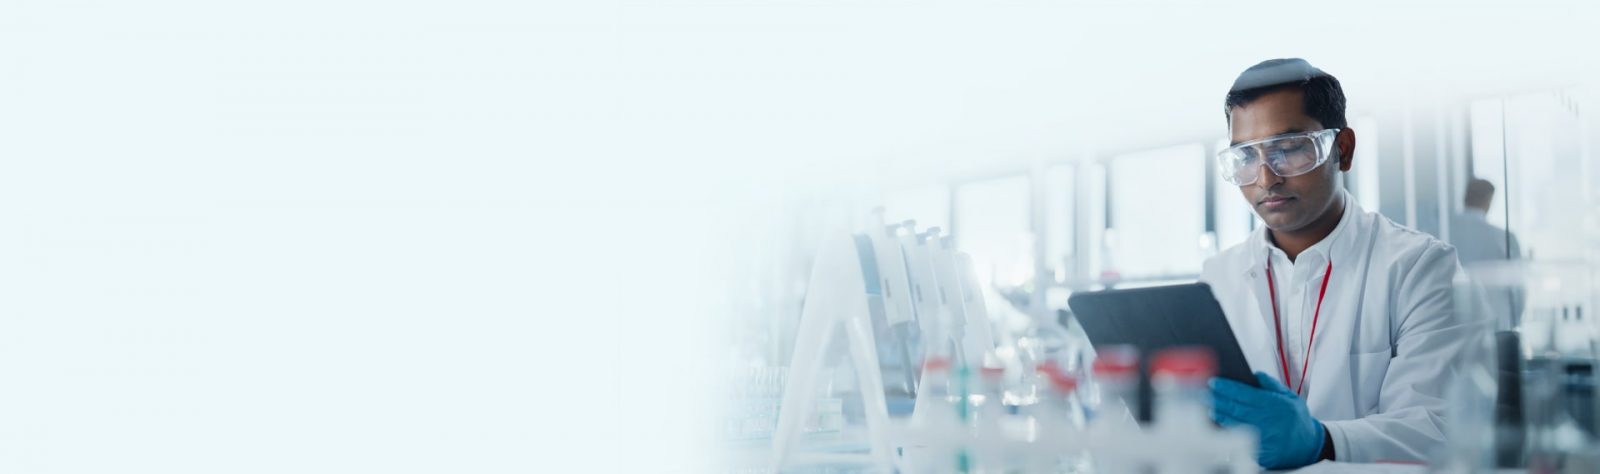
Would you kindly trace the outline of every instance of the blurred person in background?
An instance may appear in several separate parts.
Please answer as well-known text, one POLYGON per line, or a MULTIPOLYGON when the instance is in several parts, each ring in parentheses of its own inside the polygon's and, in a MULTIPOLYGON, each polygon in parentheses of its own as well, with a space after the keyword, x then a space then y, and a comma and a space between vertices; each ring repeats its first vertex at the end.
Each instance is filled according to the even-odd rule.
MULTIPOLYGON (((1464 200, 1464 210, 1451 220, 1449 237, 1463 266, 1470 270, 1480 266, 1488 267, 1493 265, 1480 262, 1488 262, 1516 260, 1521 258, 1521 249, 1516 234, 1488 222, 1487 217, 1496 190, 1492 182, 1479 178, 1474 178, 1467 183, 1464 200)), ((1524 304, 1522 291, 1513 287, 1487 291, 1488 303, 1493 307, 1494 314, 1506 316, 1499 321, 1500 329, 1515 328, 1520 322, 1520 317, 1524 304)), ((1487 272, 1493 268, 1483 268, 1487 272)))

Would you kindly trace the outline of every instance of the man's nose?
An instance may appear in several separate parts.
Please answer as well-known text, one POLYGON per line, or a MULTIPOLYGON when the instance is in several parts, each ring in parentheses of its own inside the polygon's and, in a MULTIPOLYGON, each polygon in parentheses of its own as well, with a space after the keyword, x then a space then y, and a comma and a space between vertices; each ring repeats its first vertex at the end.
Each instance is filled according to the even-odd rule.
POLYGON ((1255 184, 1262 189, 1268 189, 1284 180, 1284 178, 1273 172, 1265 162, 1258 164, 1257 172, 1258 176, 1255 184))

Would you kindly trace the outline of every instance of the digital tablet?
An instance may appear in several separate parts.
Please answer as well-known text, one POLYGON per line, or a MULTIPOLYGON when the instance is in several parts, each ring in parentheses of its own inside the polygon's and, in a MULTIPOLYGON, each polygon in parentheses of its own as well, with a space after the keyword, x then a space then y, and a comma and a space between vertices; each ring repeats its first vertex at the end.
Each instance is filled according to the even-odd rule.
POLYGON ((1138 348, 1146 365, 1152 355, 1162 349, 1180 346, 1196 346, 1210 348, 1216 356, 1218 376, 1234 380, 1254 386, 1258 384, 1222 310, 1206 283, 1075 293, 1068 299, 1068 305, 1078 323, 1096 348, 1112 345, 1130 345, 1138 348))

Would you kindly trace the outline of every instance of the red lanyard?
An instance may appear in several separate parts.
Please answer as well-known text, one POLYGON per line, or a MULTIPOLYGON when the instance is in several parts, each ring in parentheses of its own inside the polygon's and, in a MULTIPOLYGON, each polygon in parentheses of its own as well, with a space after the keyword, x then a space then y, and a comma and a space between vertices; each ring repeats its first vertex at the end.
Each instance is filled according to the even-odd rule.
MULTIPOLYGON (((1269 291, 1271 299, 1279 354, 1284 383, 1288 384, 1289 379, 1289 367, 1283 341, 1282 325, 1275 288, 1271 255, 1269 250, 1266 268, 1269 291)), ((1326 292, 1331 275, 1332 266, 1330 258, 1322 283, 1314 313, 1311 331, 1305 348, 1300 379, 1295 388, 1295 394, 1300 395, 1304 385, 1317 324, 1320 317, 1320 311, 1326 292)))

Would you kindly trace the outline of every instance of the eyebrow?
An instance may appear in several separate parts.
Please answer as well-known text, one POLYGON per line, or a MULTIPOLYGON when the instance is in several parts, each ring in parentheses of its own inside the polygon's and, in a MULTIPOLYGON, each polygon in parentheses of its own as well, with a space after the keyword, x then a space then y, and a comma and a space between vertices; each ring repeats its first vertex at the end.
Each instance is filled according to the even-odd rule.
MULTIPOLYGON (((1288 134, 1299 133, 1306 131, 1305 129, 1296 126, 1292 126, 1277 133, 1263 138, 1270 138, 1288 134)), ((1229 146, 1235 146, 1242 142, 1239 141, 1230 141, 1229 146)), ((1250 142, 1255 140, 1246 140, 1250 142)))

